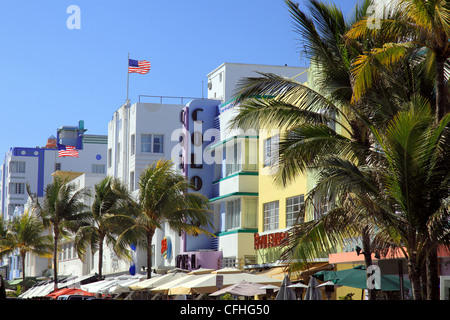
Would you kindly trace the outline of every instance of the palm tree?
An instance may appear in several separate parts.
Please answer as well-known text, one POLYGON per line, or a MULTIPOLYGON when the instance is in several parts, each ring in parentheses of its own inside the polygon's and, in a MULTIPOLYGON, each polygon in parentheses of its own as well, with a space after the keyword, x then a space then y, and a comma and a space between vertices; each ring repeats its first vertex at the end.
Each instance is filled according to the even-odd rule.
POLYGON ((87 194, 84 189, 76 190, 75 186, 66 182, 63 178, 56 176, 52 183, 48 184, 45 189, 45 195, 43 205, 40 204, 38 198, 29 191, 29 186, 27 186, 28 192, 32 199, 32 208, 42 220, 44 227, 51 227, 53 232, 53 262, 54 284, 54 290, 57 291, 57 263, 58 247, 61 237, 69 236, 69 231, 75 232, 78 229, 85 206, 82 201, 87 194))
POLYGON ((25 261, 27 253, 30 254, 35 254, 42 257, 49 258, 51 257, 52 243, 52 238, 48 235, 44 235, 45 230, 41 221, 36 217, 27 212, 26 212, 19 217, 16 217, 7 223, 7 231, 4 238, 2 239, 0 249, 0 256, 11 254, 17 251, 21 257, 22 267, 22 275, 24 290, 26 285, 25 279, 26 277, 25 261))
POLYGON ((89 214, 84 215, 82 221, 83 223, 75 234, 75 243, 78 255, 83 260, 88 247, 90 247, 92 253, 99 251, 99 256, 98 269, 100 278, 102 277, 103 255, 103 250, 104 242, 112 248, 118 256, 128 257, 128 251, 124 243, 118 243, 116 239, 124 230, 129 219, 124 218, 124 215, 130 217, 130 207, 133 208, 131 197, 126 187, 117 179, 111 177, 107 177, 94 186, 95 192, 94 199, 89 214))
POLYGON ((151 246, 153 237, 157 228, 161 228, 163 223, 167 223, 172 230, 179 232, 185 232, 190 235, 203 233, 208 235, 215 236, 208 232, 205 227, 211 226, 211 212, 208 207, 208 199, 198 193, 187 192, 191 186, 185 177, 175 172, 171 161, 164 160, 160 160, 151 164, 142 171, 139 182, 139 212, 137 217, 133 221, 133 226, 129 228, 119 237, 119 241, 129 233, 132 232, 139 233, 143 241, 147 247, 147 277, 151 278, 151 256, 152 258, 151 246))
POLYGON ((330 193, 334 193, 334 199, 339 205, 322 219, 303 225, 293 232, 286 253, 296 252, 298 258, 300 246, 305 254, 330 250, 343 239, 359 231, 362 235, 366 265, 371 265, 371 252, 393 242, 385 238, 385 244, 380 244, 381 237, 373 232, 380 225, 394 224, 397 220, 392 218, 392 201, 382 205, 378 203, 380 199, 385 199, 386 195, 380 193, 380 173, 370 167, 379 156, 376 146, 378 142, 373 128, 377 128, 378 134, 384 131, 389 120, 401 110, 410 110, 409 104, 417 94, 433 101, 433 86, 423 60, 417 59, 417 52, 406 52, 396 61, 395 68, 378 68, 379 77, 372 84, 371 91, 366 91, 355 100, 356 83, 352 69, 364 51, 383 42, 383 38, 357 39, 365 42, 345 42, 343 37, 349 29, 334 27, 330 24, 342 21, 339 16, 332 18, 330 12, 336 13, 335 7, 322 6, 316 1, 310 1, 314 22, 294 4, 287 1, 296 22, 297 29, 306 40, 307 51, 311 53, 311 64, 315 67, 314 80, 318 80, 317 92, 292 80, 264 73, 260 78, 250 78, 243 80, 237 99, 240 103, 240 113, 236 116, 234 126, 263 128, 267 126, 287 127, 287 135, 280 142, 280 158, 277 180, 285 184, 292 178, 308 169, 315 168, 321 178, 337 168, 341 168, 341 175, 334 176, 336 185, 326 184, 327 188, 318 188, 311 193, 330 197, 330 193), (351 189, 350 181, 344 181, 352 171, 360 179, 353 182, 358 189, 351 189), (342 128, 341 135, 328 124, 335 122, 342 128), (377 239, 377 248, 372 248, 375 244, 372 239, 377 239), (336 30, 340 30, 339 36, 332 34, 336 30), (341 69, 341 77, 335 71, 341 69), (357 202, 359 210, 354 210, 357 202), (254 98, 260 96, 271 98, 254 98), (344 229, 338 227, 350 226, 344 229))
MULTIPOLYGON (((341 11, 334 4, 327 5, 315 0, 309 0, 309 7, 311 17, 299 9, 298 5, 291 1, 286 1, 294 23, 295 31, 305 40, 305 50, 311 62, 310 74, 311 80, 307 86, 296 81, 271 74, 262 74, 257 78, 246 78, 241 81, 239 90, 236 94, 239 104, 239 112, 233 121, 233 126, 243 128, 269 128, 273 127, 286 129, 286 134, 280 141, 277 181, 283 184, 288 183, 298 175, 317 165, 332 154, 358 163, 363 164, 371 153, 370 133, 362 113, 372 106, 362 99, 352 104, 354 80, 351 70, 353 59, 362 53, 362 49, 371 43, 345 42, 342 36, 350 29, 353 22, 363 17, 372 1, 364 1, 361 7, 356 7, 353 20, 345 20, 341 11)), ((370 242, 365 227, 360 232, 364 240, 364 256, 367 267, 372 264, 370 242)))
MULTIPOLYGON (((428 100, 419 97, 410 110, 401 111, 390 123, 386 131, 382 133, 372 128, 384 160, 383 166, 385 170, 381 173, 382 190, 396 207, 395 216, 398 223, 394 224, 399 241, 398 246, 404 245, 407 258, 410 278, 414 285, 413 290, 416 299, 422 299, 418 277, 425 261, 436 255, 437 249, 437 243, 448 244, 448 207, 445 200, 450 198, 449 183, 450 173, 448 166, 450 155, 448 148, 450 114, 446 115, 436 124, 434 113, 428 100)), ((436 278, 426 279, 435 285, 427 289, 435 292, 436 278)), ((436 275, 434 268, 428 273, 427 278, 436 275)), ((434 292, 428 292, 430 299, 437 299, 434 292)))
MULTIPOLYGON (((447 82, 448 78, 448 65, 447 61, 450 56, 449 38, 450 34, 449 24, 450 20, 450 3, 446 1, 435 0, 431 1, 423 0, 414 1, 410 0, 400 0, 394 2, 389 11, 380 17, 380 28, 367 28, 367 20, 363 19, 354 25, 346 36, 353 41, 358 38, 375 37, 381 40, 379 46, 362 54, 355 62, 353 70, 356 88, 354 98, 356 99, 370 87, 373 80, 377 78, 380 69, 390 68, 406 55, 413 51, 425 64, 434 81, 434 90, 432 94, 435 106, 434 110, 436 124, 450 111, 449 106, 447 82)), ((429 254, 427 272, 434 268, 428 275, 428 296, 433 299, 438 299, 437 279, 431 280, 431 274, 437 275, 437 254, 429 254)))
POLYGON ((378 38, 383 40, 380 46, 369 50, 359 57, 354 66, 355 82, 358 89, 354 91, 355 99, 359 98, 366 90, 377 73, 377 69, 380 65, 389 66, 396 62, 410 49, 423 48, 430 69, 434 68, 436 84, 436 95, 435 110, 436 122, 449 112, 447 81, 445 66, 450 56, 450 2, 446 0, 398 0, 393 2, 391 11, 380 17, 380 28, 368 28, 368 18, 364 18, 357 22, 345 36, 352 40, 364 38, 378 38))
POLYGON ((330 157, 321 163, 318 184, 311 192, 310 198, 316 193, 327 193, 337 200, 337 206, 319 219, 294 226, 285 244, 284 258, 297 258, 310 259, 318 250, 329 251, 343 238, 348 237, 360 228, 369 225, 369 234, 373 240, 372 245, 380 252, 386 252, 389 248, 402 253, 407 261, 414 299, 423 299, 421 284, 421 272, 427 258, 436 252, 436 242, 449 246, 448 203, 450 197, 448 163, 450 159, 449 150, 445 146, 448 141, 450 116, 445 116, 436 127, 429 102, 416 96, 411 105, 411 109, 401 111, 389 122, 386 131, 381 131, 373 126, 371 129, 378 143, 376 153, 369 164, 358 165, 353 162, 337 157, 330 157))

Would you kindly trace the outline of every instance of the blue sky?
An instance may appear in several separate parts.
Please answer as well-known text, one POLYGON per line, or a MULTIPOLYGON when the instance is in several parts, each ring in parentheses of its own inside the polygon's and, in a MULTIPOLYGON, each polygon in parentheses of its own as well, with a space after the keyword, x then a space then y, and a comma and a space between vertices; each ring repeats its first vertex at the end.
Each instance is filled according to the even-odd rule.
MULTIPOLYGON (((302 66, 306 66, 306 61, 301 59, 299 42, 294 32, 286 5, 283 0, 176 0, 170 1, 140 0, 116 1, 94 0, 16 0, 0 2, 0 111, 0 157, 12 147, 27 147, 44 146, 48 137, 56 134, 56 129, 63 125, 77 125, 79 120, 84 120, 88 134, 107 134, 107 125, 114 111, 125 102, 127 85, 127 55, 134 59, 151 61, 152 67, 147 75, 130 74, 130 99, 133 104, 141 95, 202 97, 202 82, 206 98, 206 75, 224 62, 302 66), (72 15, 66 11, 71 4, 80 8, 80 29, 70 30, 65 23, 72 15)), ((345 13, 355 6, 356 0, 335 0, 345 13)))

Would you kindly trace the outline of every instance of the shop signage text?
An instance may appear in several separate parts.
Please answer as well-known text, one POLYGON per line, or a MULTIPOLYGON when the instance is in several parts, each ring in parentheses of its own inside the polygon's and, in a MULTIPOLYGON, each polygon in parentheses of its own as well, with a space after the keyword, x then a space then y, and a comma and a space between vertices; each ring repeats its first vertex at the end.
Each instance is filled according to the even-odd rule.
POLYGON ((279 233, 274 233, 261 235, 257 233, 254 236, 254 249, 256 250, 273 247, 276 247, 280 245, 282 240, 284 240, 287 236, 287 232, 277 232, 279 233))

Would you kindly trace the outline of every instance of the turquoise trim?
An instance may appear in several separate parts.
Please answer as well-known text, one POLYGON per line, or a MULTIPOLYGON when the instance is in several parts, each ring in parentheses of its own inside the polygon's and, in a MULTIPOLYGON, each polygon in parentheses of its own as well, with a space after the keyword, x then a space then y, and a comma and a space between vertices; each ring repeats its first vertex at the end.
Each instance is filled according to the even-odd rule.
POLYGON ((257 233, 258 231, 258 229, 256 228, 252 229, 235 229, 227 231, 215 233, 216 236, 223 236, 231 234, 240 233, 257 233))
POLYGON ((238 172, 230 175, 226 177, 220 179, 212 182, 213 184, 218 183, 220 182, 236 176, 243 175, 247 175, 258 176, 259 174, 259 172, 243 171, 242 172, 238 172))
POLYGON ((219 200, 233 196, 258 196, 258 193, 244 192, 235 192, 233 193, 227 194, 225 195, 210 199, 210 202, 218 201, 219 200))

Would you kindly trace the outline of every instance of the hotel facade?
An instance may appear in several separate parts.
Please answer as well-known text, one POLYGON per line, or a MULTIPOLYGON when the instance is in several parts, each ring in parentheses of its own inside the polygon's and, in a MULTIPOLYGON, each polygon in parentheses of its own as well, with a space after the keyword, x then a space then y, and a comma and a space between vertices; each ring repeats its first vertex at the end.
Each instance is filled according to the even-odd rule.
MULTIPOLYGON (((84 121, 79 121, 78 126, 62 126, 56 130, 56 137, 53 135, 48 138, 44 147, 13 147, 6 154, 0 168, 0 207, 3 219, 8 221, 22 214, 26 210, 29 197, 25 186, 30 185, 30 191, 38 197, 41 203, 44 196, 46 185, 52 182, 54 173, 63 171, 84 172, 94 174, 106 174, 106 163, 107 137, 103 135, 85 134, 84 121), (75 146, 78 150, 78 157, 59 157, 57 143, 64 145, 75 146)), ((12 255, 3 261, 0 270, 7 280, 22 277, 22 263, 19 255, 12 255)), ((35 256, 26 256, 26 274, 30 276, 40 276, 47 270, 53 269, 50 260, 35 256)))

